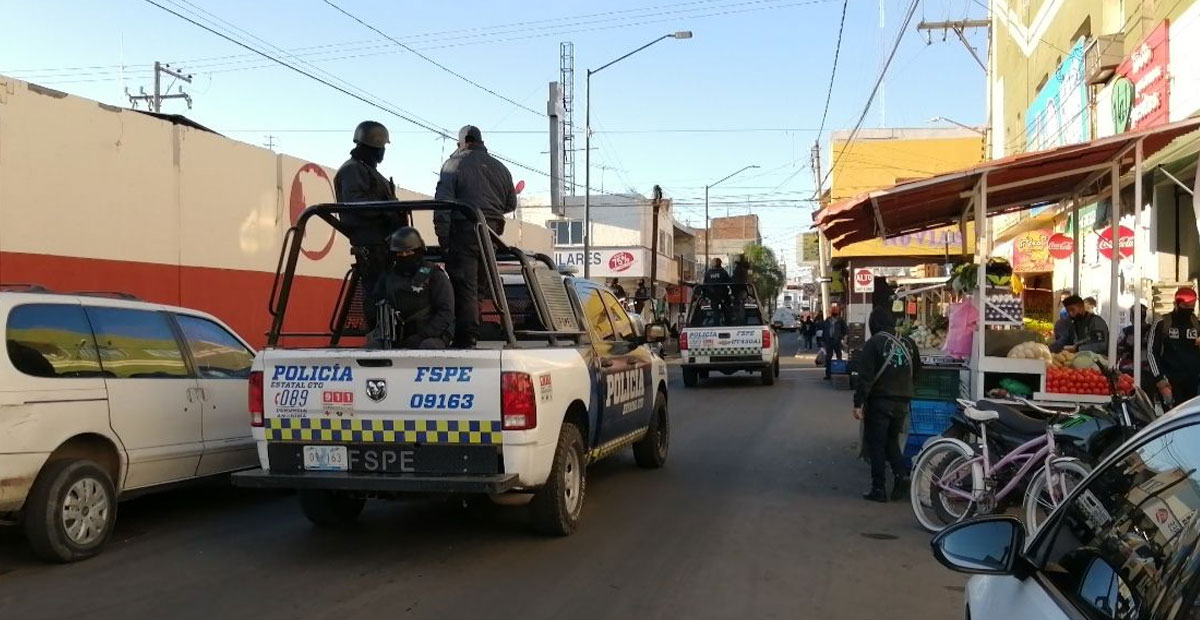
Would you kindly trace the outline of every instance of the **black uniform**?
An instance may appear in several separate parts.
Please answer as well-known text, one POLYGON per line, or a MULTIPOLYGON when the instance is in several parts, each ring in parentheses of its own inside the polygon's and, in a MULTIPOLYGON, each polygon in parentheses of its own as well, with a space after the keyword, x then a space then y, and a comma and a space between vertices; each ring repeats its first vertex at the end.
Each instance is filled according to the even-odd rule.
MULTIPOLYGON (((729 293, 728 286, 719 286, 705 289, 705 294, 711 302, 712 314, 710 318, 718 319, 711 322, 715 325, 728 323, 729 293)), ((711 284, 728 285, 732 283, 732 279, 727 271, 722 266, 715 266, 707 269, 704 274, 703 284, 711 284)))
MULTIPOLYGON (((376 294, 379 299, 386 300, 399 314, 400 323, 397 329, 397 344, 399 348, 428 349, 444 349, 450 345, 454 331, 454 298, 451 283, 446 274, 435 264, 423 260, 413 265, 398 266, 380 280, 376 294)), ((376 342, 374 346, 386 346, 376 342)))
POLYGON ((649 294, 645 285, 640 282, 635 290, 634 297, 635 302, 634 307, 636 313, 642 313, 646 302, 649 298, 649 294))
MULTIPOLYGON (((434 199, 458 201, 480 209, 490 229, 498 234, 504 233, 505 215, 516 210, 517 201, 511 175, 503 163, 492 157, 482 143, 472 142, 455 152, 443 166, 434 199)), ((435 229, 440 245, 448 250, 447 267, 454 289, 456 301, 456 343, 460 346, 473 346, 478 337, 480 326, 479 301, 481 248, 473 226, 459 212, 439 211, 434 214, 435 229)))
POLYGON ((1063 350, 1064 346, 1075 346, 1077 351, 1089 351, 1097 353, 1107 354, 1108 346, 1109 329, 1105 319, 1088 311, 1074 318, 1059 319, 1054 328, 1056 339, 1049 347, 1052 352, 1058 352, 1063 350))
POLYGON ((1171 384, 1173 398, 1177 404, 1196 396, 1200 385, 1200 349, 1195 342, 1200 336, 1200 321, 1192 310, 1177 309, 1155 323, 1147 342, 1147 359, 1156 382, 1165 379, 1171 384))
POLYGON ((882 308, 875 308, 868 321, 873 336, 865 343, 858 361, 859 383, 854 396, 854 407, 864 407, 864 443, 871 466, 872 490, 884 490, 886 467, 890 464, 894 477, 899 478, 906 476, 899 440, 908 416, 913 393, 914 379, 921 366, 918 348, 911 339, 894 334, 895 319, 891 312, 882 308))
MULTIPOLYGON (((397 214, 372 213, 368 214, 344 213, 338 217, 349 228, 348 237, 355 257, 364 296, 364 308, 368 325, 374 325, 373 311, 378 300, 374 295, 379 280, 387 268, 387 254, 385 242, 389 234, 404 224, 403 218, 397 214)), ((371 154, 371 147, 360 145, 351 151, 351 158, 340 167, 334 178, 335 197, 338 202, 345 203, 395 200, 394 185, 378 171, 376 161, 371 154)))

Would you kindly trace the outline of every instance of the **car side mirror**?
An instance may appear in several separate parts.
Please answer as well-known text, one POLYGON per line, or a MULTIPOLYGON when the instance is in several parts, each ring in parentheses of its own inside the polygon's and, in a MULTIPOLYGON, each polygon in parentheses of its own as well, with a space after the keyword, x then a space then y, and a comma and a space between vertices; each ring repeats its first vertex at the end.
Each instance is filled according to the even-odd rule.
POLYGON ((1025 528, 1021 521, 1011 516, 992 516, 953 525, 944 530, 931 541, 934 556, 941 564, 954 571, 968 574, 1011 575, 1020 577, 1019 562, 1025 541, 1025 528))
POLYGON ((640 314, 633 313, 629 315, 630 320, 635 336, 639 337, 644 337, 646 334, 646 327, 644 319, 640 314))
POLYGON ((647 327, 645 338, 647 342, 655 343, 667 340, 667 331, 664 325, 658 324, 654 324, 647 327))

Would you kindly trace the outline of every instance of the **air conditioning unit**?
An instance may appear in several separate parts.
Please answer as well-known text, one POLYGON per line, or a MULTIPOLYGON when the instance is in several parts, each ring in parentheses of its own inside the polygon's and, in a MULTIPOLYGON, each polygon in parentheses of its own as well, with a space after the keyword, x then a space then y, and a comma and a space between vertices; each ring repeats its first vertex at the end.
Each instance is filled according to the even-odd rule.
POLYGON ((1125 55, 1124 48, 1124 33, 1115 33, 1114 34, 1102 35, 1096 37, 1090 41, 1085 50, 1085 71, 1088 83, 1094 85, 1107 83, 1123 60, 1125 55))

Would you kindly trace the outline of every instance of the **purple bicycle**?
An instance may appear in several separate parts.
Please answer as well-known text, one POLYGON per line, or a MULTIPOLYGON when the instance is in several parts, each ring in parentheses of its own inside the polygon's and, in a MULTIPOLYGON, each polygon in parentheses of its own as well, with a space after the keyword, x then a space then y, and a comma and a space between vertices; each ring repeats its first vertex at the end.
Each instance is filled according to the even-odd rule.
POLYGON ((1023 509, 1027 530, 1034 533, 1049 514, 1090 473, 1090 468, 1078 459, 1062 457, 1055 442, 1055 434, 1060 428, 1059 423, 1079 413, 1078 405, 1071 411, 1053 411, 1022 399, 1013 399, 1048 416, 1050 423, 1046 425, 1044 434, 1036 436, 994 461, 987 437, 989 423, 1008 416, 1027 417, 1013 409, 1001 406, 996 410, 980 409, 974 401, 958 400, 967 418, 977 422, 980 434, 978 444, 973 446, 961 440, 947 437, 935 439, 924 446, 913 467, 910 492, 913 511, 922 527, 931 532, 937 532, 952 524, 971 516, 1002 511, 1018 490, 1025 489, 1023 509))

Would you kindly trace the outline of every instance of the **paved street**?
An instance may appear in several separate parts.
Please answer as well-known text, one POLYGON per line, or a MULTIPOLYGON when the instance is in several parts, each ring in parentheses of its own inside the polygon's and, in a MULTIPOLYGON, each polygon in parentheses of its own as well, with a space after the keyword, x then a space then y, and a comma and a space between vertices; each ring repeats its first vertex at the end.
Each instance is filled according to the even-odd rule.
POLYGON ((696 389, 684 389, 675 367, 671 386, 672 440, 670 463, 661 471, 640 471, 627 453, 592 468, 582 529, 569 539, 544 539, 528 532, 522 508, 488 506, 467 509, 443 502, 371 503, 356 528, 339 531, 315 530, 301 515, 292 497, 215 487, 181 490, 123 503, 115 538, 102 556, 75 565, 53 566, 38 564, 15 529, 0 530, 0 618, 42 618, 347 618, 368 617, 457 618, 800 618, 845 619, 961 617, 963 578, 938 567, 928 551, 928 536, 916 527, 906 502, 881 506, 860 500, 866 466, 856 461, 856 428, 849 415, 850 395, 826 386, 810 358, 794 359, 795 337, 786 336, 781 382, 766 388, 749 376, 713 379, 696 389))

